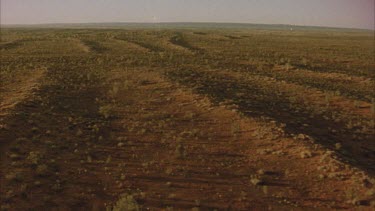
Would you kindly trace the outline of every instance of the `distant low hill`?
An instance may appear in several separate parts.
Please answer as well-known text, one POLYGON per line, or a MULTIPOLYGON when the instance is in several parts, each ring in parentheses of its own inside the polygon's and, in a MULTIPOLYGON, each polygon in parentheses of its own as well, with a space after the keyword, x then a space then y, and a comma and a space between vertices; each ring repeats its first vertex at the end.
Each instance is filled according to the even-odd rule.
POLYGON ((159 29, 157 28, 166 29, 207 29, 262 29, 267 30, 271 29, 276 30, 332 30, 337 31, 335 30, 371 31, 371 30, 362 29, 342 28, 327 27, 315 26, 300 26, 294 25, 272 24, 262 24, 240 23, 226 23, 204 22, 174 22, 152 23, 141 23, 119 22, 109 22, 107 23, 67 23, 45 24, 32 24, 28 25, 20 24, 16 24, 2 25, 2 27, 7 28, 73 28, 128 28, 151 29, 159 29))

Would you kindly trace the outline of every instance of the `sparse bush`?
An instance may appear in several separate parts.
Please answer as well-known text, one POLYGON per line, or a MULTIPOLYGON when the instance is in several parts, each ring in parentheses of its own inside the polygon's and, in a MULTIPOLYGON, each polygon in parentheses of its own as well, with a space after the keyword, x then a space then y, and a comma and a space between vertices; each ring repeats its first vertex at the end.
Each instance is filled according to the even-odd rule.
POLYGON ((40 165, 38 165, 36 169, 36 172, 38 176, 47 176, 49 173, 48 166, 44 164, 40 165))
POLYGON ((307 151, 302 151, 300 154, 301 158, 311 158, 313 155, 311 151, 309 151, 305 150, 307 151))
POLYGON ((100 114, 104 116, 104 118, 109 119, 107 118, 113 117, 114 113, 114 106, 112 105, 108 105, 110 104, 106 105, 100 106, 99 111, 100 114))
POLYGON ((176 158, 177 158, 181 159, 186 157, 186 153, 184 145, 183 145, 181 141, 180 144, 179 142, 175 150, 175 154, 176 158))
POLYGON ((140 207, 137 202, 132 195, 126 194, 122 194, 119 199, 116 203, 111 210, 114 211, 139 211, 140 209, 140 207))
POLYGON ((252 184, 256 186, 259 186, 264 184, 264 182, 260 177, 259 175, 252 175, 250 178, 251 185, 252 184))

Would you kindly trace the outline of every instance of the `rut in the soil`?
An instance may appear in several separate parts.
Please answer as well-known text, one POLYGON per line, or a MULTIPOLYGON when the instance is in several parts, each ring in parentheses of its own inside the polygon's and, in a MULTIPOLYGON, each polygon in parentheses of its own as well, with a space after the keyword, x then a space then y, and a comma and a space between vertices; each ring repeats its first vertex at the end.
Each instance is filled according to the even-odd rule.
POLYGON ((17 205, 17 209, 39 209, 52 208, 68 209, 84 207, 92 209, 91 194, 93 190, 99 198, 103 192, 103 185, 99 182, 92 171, 84 172, 82 160, 87 160, 87 154, 90 150, 89 141, 105 135, 100 131, 93 133, 91 127, 95 125, 105 127, 105 123, 100 117, 95 97, 100 96, 101 85, 93 73, 90 80, 84 80, 83 72, 56 66, 52 66, 46 74, 45 82, 36 93, 34 97, 28 99, 16 106, 14 115, 7 117, 8 129, 0 131, 1 140, 8 140, 1 148, 7 151, 2 157, 1 164, 2 173, 1 186, 2 203, 17 205))
POLYGON ((335 144, 340 143, 343 147, 336 151, 341 154, 347 161, 371 174, 375 174, 375 147, 372 141, 374 135, 370 133, 356 133, 356 138, 353 138, 353 131, 344 129, 344 123, 336 122, 331 119, 327 119, 322 116, 311 116, 308 110, 296 110, 290 107, 287 97, 281 97, 275 94, 271 94, 266 92, 259 87, 233 78, 229 78, 214 72, 206 74, 204 71, 192 70, 177 71, 169 71, 167 74, 170 78, 188 86, 194 86, 198 93, 210 96, 213 101, 217 103, 223 102, 230 100, 238 107, 239 111, 252 117, 265 117, 273 119, 280 123, 284 123, 286 131, 290 134, 306 134, 313 138, 319 143, 335 151, 335 144), (245 92, 245 95, 237 95, 238 91, 245 92), (341 131, 338 133, 331 133, 332 130, 341 131))
MULTIPOLYGON (((346 207, 342 194, 329 195, 330 189, 321 189, 320 185, 312 182, 317 176, 316 172, 303 165, 309 163, 313 166, 318 157, 308 160, 298 160, 299 152, 305 150, 302 143, 296 143, 292 140, 257 139, 249 134, 257 125, 241 123, 241 118, 233 112, 222 108, 212 107, 209 101, 185 91, 163 79, 158 73, 143 70, 109 72, 103 75, 84 67, 69 68, 56 65, 49 69, 47 76, 48 80, 36 94, 35 98, 29 99, 17 107, 17 114, 9 118, 10 126, 9 130, 1 132, 1 137, 10 141, 7 154, 2 158, 2 171, 7 172, 5 178, 1 179, 3 202, 21 209, 31 208, 36 209, 103 209, 113 203, 124 193, 132 195, 142 208, 159 209, 170 207, 181 209, 189 209, 196 207, 203 209, 265 209, 271 206, 278 209, 290 209, 297 206, 346 207), (252 176, 259 175, 258 169, 267 169, 266 173, 261 174, 262 184, 266 185, 267 189, 262 188, 252 176), (331 199, 323 202, 318 196, 321 190, 331 199), (276 152, 271 154, 259 154, 257 150, 267 150, 276 152), (295 174, 287 174, 285 168, 289 168, 295 174), (307 186, 311 190, 320 190, 306 193, 307 186), (24 119, 27 123, 19 128, 24 119), (289 156, 279 157, 287 152, 289 156), (307 170, 312 172, 305 176, 307 170)), ((328 180, 323 183, 329 187, 340 189, 343 185, 336 186, 337 182, 328 180)))
POLYGON ((166 50, 156 45, 152 44, 148 42, 142 41, 136 39, 130 38, 119 37, 121 36, 115 38, 118 40, 128 42, 132 44, 137 46, 142 49, 147 49, 148 51, 157 53, 159 52, 163 52, 166 50))

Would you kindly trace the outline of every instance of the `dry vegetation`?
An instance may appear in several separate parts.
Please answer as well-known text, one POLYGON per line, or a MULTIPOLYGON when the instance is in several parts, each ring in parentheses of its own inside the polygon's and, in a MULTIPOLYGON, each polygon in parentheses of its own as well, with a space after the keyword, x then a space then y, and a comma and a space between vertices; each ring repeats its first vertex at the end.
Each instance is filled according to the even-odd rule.
POLYGON ((1 179, 0 197, 2 210, 76 210, 159 210, 233 210, 354 209, 371 210, 375 208, 375 153, 374 130, 375 105, 374 32, 358 31, 335 31, 217 30, 189 30, 61 29, 2 29, 0 48, 1 55, 0 88, 0 131, 1 179))

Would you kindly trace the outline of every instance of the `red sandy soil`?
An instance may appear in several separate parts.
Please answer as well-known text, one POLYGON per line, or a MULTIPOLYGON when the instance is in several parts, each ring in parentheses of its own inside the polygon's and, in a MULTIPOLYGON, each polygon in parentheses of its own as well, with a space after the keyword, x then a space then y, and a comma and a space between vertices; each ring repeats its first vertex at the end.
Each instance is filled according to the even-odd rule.
MULTIPOLYGON (((208 98, 194 93, 186 87, 172 82, 153 71, 138 69, 125 71, 114 70, 107 74, 103 83, 89 83, 77 89, 64 89, 62 81, 54 80, 52 74, 41 74, 32 79, 21 82, 22 86, 17 85, 18 89, 10 88, 2 95, 1 112, 7 111, 1 121, 0 138, 1 142, 1 209, 8 210, 102 210, 113 205, 123 193, 132 195, 142 210, 155 210, 171 208, 178 210, 194 209, 199 210, 318 210, 342 209, 355 210, 374 210, 374 194, 373 179, 360 170, 339 160, 334 152, 326 149, 307 137, 293 139, 284 134, 282 127, 275 122, 269 122, 240 115, 234 107, 212 104, 208 98), (40 87, 30 94, 31 87, 40 87)), ((64 78, 74 77, 68 72, 64 78)))

